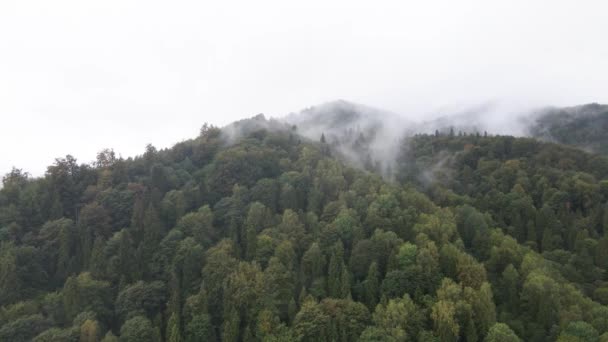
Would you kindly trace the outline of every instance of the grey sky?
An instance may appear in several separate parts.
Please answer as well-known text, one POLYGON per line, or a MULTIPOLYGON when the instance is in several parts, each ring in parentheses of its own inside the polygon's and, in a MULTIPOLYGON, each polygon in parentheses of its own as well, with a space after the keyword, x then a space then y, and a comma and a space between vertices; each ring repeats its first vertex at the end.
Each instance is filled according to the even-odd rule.
POLYGON ((108 146, 124 156, 141 154, 147 142, 162 148, 195 135, 204 121, 220 125, 262 112, 276 117, 308 106, 339 98, 379 107, 420 119, 442 108, 466 106, 495 100, 523 107, 546 105, 573 105, 590 102, 608 103, 608 2, 599 0, 431 1, 238 1, 0 0, 0 174, 4 174, 14 165, 40 176, 54 158, 70 153, 84 163, 93 160, 96 152, 108 146))

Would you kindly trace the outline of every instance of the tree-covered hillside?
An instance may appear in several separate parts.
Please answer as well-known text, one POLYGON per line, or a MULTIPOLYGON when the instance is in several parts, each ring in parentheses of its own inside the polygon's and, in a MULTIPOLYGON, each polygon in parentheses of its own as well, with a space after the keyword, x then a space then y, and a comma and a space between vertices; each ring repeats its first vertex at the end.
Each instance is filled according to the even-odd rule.
POLYGON ((18 168, 4 177, 0 196, 0 341, 486 341, 608 341, 608 203, 608 158, 569 148, 520 138, 492 136, 419 135, 404 142, 394 181, 344 164, 329 142, 311 141, 299 135, 297 126, 283 126, 260 117, 240 122, 225 132, 205 125, 198 137, 160 151, 149 145, 142 157, 120 159, 110 150, 101 151, 94 165, 80 164, 70 156, 56 160, 42 178, 32 178, 18 168))
POLYGON ((589 104, 587 105, 569 108, 557 108, 544 111, 537 119, 530 129, 530 134, 535 137, 550 141, 576 146, 586 150, 604 154, 608 154, 608 106, 596 104, 589 104))

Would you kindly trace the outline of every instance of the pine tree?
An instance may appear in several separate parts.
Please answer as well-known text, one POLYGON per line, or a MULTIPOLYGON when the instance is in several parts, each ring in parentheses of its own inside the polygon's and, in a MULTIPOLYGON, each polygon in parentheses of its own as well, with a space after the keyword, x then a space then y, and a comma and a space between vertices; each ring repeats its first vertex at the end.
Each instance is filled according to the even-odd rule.
POLYGON ((531 219, 530 222, 529 220, 526 227, 527 229, 527 241, 531 242, 535 246, 537 246, 538 242, 537 241, 537 237, 536 228, 534 223, 531 219))
POLYGON ((140 190, 135 196, 135 201, 132 210, 131 224, 131 228, 138 234, 135 234, 139 237, 143 236, 144 226, 144 221, 146 214, 146 208, 143 194, 143 190, 140 190))
POLYGON ((166 341, 169 342, 181 342, 181 335, 179 325, 179 320, 178 316, 180 316, 176 313, 172 313, 170 318, 167 324, 166 335, 166 341))
POLYGON ((93 249, 91 253, 91 260, 89 269, 92 275, 97 278, 102 278, 104 274, 105 270, 105 263, 106 261, 104 257, 104 251, 105 243, 102 237, 97 237, 93 245, 93 249))
POLYGON ((509 264, 502 273, 501 286, 503 299, 509 308, 514 312, 516 311, 519 305, 519 292, 518 288, 519 284, 519 274, 513 265, 509 264))
POLYGON ((62 291, 63 303, 63 308, 65 312, 68 321, 70 321, 81 311, 79 300, 78 286, 76 277, 72 276, 67 279, 65 283, 62 291))
POLYGON ((341 242, 337 242, 332 249, 332 253, 329 264, 328 271, 328 296, 335 298, 341 298, 343 289, 342 286, 342 281, 344 264, 343 257, 343 247, 341 242))
POLYGON ((237 342, 239 339, 239 328, 241 323, 239 315, 237 311, 233 308, 228 308, 223 322, 222 341, 231 342, 237 342))
POLYGON ((342 266, 342 273, 340 279, 340 298, 351 298, 351 293, 350 276, 348 270, 344 264, 342 266))
POLYGON ((288 315, 289 323, 293 322, 294 319, 297 313, 298 308, 296 302, 293 297, 292 297, 289 302, 288 307, 288 315))
POLYGON ((314 280, 318 278, 323 276, 325 267, 326 261, 318 243, 314 242, 310 247, 304 254, 301 262, 302 264, 301 269, 303 273, 304 277, 304 282, 306 286, 310 286, 314 280))
POLYGON ((171 272, 169 284, 169 288, 170 294, 169 301, 167 305, 167 309, 170 314, 181 314, 181 288, 180 279, 177 271, 175 267, 174 267, 171 272))
POLYGON ((597 247, 595 249, 595 264, 604 269, 608 269, 608 235, 605 236, 599 240, 597 247))
POLYGON ((17 269, 15 256, 10 245, 8 244, 3 244, 0 247, 0 251, 4 251, 4 253, 0 255, 0 305, 8 304, 18 299, 18 296, 21 285, 16 270, 17 269))
POLYGON ((377 264, 378 263, 374 262, 370 265, 367 276, 364 282, 365 286, 365 301, 367 306, 370 311, 373 311, 378 303, 378 299, 380 284, 380 276, 377 264))
POLYGON ((155 243, 159 242, 163 235, 163 227, 157 211, 155 207, 151 203, 146 210, 143 223, 144 236, 143 237, 143 242, 147 244, 155 243))
POLYGON ((256 228, 250 225, 248 225, 246 229, 246 247, 245 258, 248 260, 252 260, 255 258, 257 249, 257 233, 256 228))
POLYGON ((146 210, 143 225, 143 239, 139 245, 141 259, 139 261, 140 269, 145 275, 150 276, 152 271, 149 264, 156 249, 163 235, 163 228, 159 217, 157 211, 151 203, 146 210))
POLYGON ((73 222, 70 220, 62 220, 62 226, 59 233, 59 237, 60 243, 59 248, 59 252, 57 260, 57 267, 55 277, 58 282, 63 282, 65 278, 75 271, 73 265, 74 260, 73 249, 74 242, 75 242, 73 222))
POLYGON ((475 312, 476 323, 479 328, 479 336, 485 336, 492 325, 493 326, 496 322, 496 309, 493 298, 493 294, 489 283, 484 283, 479 290, 476 297, 475 295, 473 304, 475 312))
MULTIPOLYGON (((129 233, 129 230, 124 229, 120 232, 119 243, 118 255, 119 265, 119 274, 113 275, 119 278, 124 277, 125 281, 132 279, 139 279, 142 271, 142 267, 136 267, 136 261, 135 256, 129 233)), ((145 263, 143 257, 139 259, 140 263, 145 263)))
POLYGON ((551 229, 547 227, 547 228, 544 229, 541 242, 541 252, 550 251, 554 249, 553 242, 553 235, 551 229))

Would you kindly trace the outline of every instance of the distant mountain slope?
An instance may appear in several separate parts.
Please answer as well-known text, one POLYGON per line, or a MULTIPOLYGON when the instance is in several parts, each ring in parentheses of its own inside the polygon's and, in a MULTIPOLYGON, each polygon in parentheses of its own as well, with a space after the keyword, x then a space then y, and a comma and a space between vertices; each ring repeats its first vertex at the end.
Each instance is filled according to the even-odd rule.
MULTIPOLYGON (((402 144, 402 140, 419 134, 468 135, 510 135, 522 137, 531 137, 541 140, 573 146, 591 152, 608 154, 608 106, 591 104, 568 108, 549 108, 538 110, 523 110, 503 105, 490 103, 466 109, 461 109, 424 122, 414 122, 394 113, 350 102, 340 100, 308 108, 298 113, 293 113, 284 118, 285 125, 291 125, 294 132, 313 141, 320 141, 322 134, 335 154, 355 167, 379 173, 390 180, 394 177, 398 156, 406 144, 402 144)), ((277 122, 268 122, 257 120, 251 120, 246 124, 251 127, 251 121, 266 125, 273 131, 282 126, 277 122)), ((230 130, 244 125, 238 122, 230 126, 230 130)))
POLYGON ((298 133, 313 140, 319 140, 323 133, 328 142, 336 147, 358 165, 364 165, 369 153, 374 155, 373 163, 380 163, 384 170, 392 165, 399 141, 404 137, 419 134, 431 134, 436 132, 444 134, 479 134, 524 136, 533 137, 541 140, 574 146, 585 150, 604 154, 608 153, 608 105, 590 104, 563 108, 551 107, 534 110, 530 109, 523 109, 505 104, 488 103, 468 108, 442 111, 441 115, 433 119, 417 122, 406 118, 406 116, 350 102, 340 100, 308 108, 300 112, 289 115, 283 120, 298 127, 298 133), (367 146, 367 150, 361 151, 362 142, 367 146))
POLYGON ((565 108, 553 108, 542 111, 540 115, 530 128, 530 135, 534 137, 549 141, 576 146, 586 150, 599 153, 608 154, 608 105, 600 105, 594 103, 580 106, 565 108))
POLYGON ((531 137, 545 141, 558 143, 577 147, 590 152, 608 154, 608 105, 592 104, 561 108, 551 107, 534 110, 520 110, 488 104, 448 114, 421 124, 417 126, 416 133, 432 133, 436 130, 442 133, 446 134, 452 131, 457 135, 461 133, 471 134, 482 133, 531 137))

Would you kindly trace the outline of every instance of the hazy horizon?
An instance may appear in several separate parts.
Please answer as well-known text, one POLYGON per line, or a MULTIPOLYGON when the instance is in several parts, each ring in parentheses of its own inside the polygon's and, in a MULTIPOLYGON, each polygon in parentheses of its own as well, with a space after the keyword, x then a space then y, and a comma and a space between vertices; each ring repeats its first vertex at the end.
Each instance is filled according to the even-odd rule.
POLYGON ((289 3, 279 1, 203 3, 184 1, 169 4, 156 1, 55 2, 7 0, 0 3, 0 117, 3 129, 0 135, 0 174, 6 174, 14 165, 39 177, 56 158, 71 154, 81 162, 91 162, 100 149, 112 148, 124 157, 141 154, 148 142, 161 149, 195 136, 204 121, 220 126, 260 113, 273 118, 339 98, 396 113, 417 121, 493 102, 506 109, 493 118, 503 126, 508 113, 546 106, 572 106, 594 102, 608 103, 605 83, 608 78, 608 46, 603 42, 608 23, 604 18, 608 5, 601 1, 514 1, 506 3, 433 1, 411 4, 388 0, 366 4, 352 1, 289 3))

